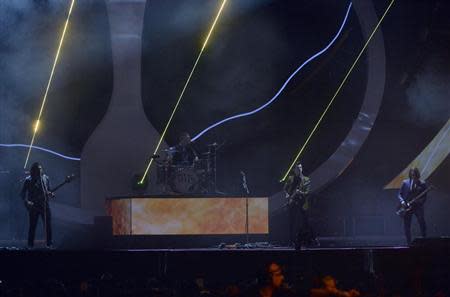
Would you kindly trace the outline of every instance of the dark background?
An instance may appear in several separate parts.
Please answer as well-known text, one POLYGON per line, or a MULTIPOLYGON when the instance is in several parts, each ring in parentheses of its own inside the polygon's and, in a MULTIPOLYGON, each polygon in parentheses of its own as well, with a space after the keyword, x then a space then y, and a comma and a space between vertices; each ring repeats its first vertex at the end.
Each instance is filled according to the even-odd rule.
MULTIPOLYGON (((382 25, 386 54, 386 84, 382 105, 371 134, 357 156, 343 174, 323 191, 314 194, 313 216, 320 236, 354 236, 372 235, 384 238, 401 235, 400 221, 393 212, 396 202, 396 191, 384 191, 383 187, 417 156, 449 119, 450 75, 449 71, 450 21, 448 17, 450 6, 446 1, 397 0, 382 25)), ((345 14, 348 1, 271 1, 229 1, 203 55, 166 138, 169 145, 174 145, 179 134, 185 131, 193 136, 211 124, 231 115, 252 110, 270 99, 286 79, 301 63, 326 45, 336 33, 345 14)), ((239 192, 240 170, 246 171, 252 195, 272 195, 280 190, 279 179, 287 168, 346 73, 364 43, 357 17, 353 10, 341 36, 332 48, 298 73, 278 99, 268 108, 253 116, 236 120, 210 131, 195 143, 201 152, 211 142, 224 143, 219 155, 219 190, 232 194, 239 192)), ((112 66, 108 19, 104 2, 99 0, 79 0, 76 5, 43 118, 42 128, 36 144, 73 156, 80 156, 83 146, 106 112, 112 90, 112 66)), ((0 2, 0 143, 29 143, 32 123, 37 114, 69 2, 20 0, 0 2)), ((158 131, 162 131, 206 35, 220 1, 182 0, 178 1, 148 1, 144 20, 142 70, 142 102, 148 119, 158 131)), ((308 175, 333 153, 347 134, 360 108, 366 84, 366 58, 364 54, 300 160, 308 175)), ((11 211, 22 212, 16 194, 27 150, 0 148, 0 169, 11 173, 0 175, 0 237, 8 240, 26 219, 11 215, 11 211)), ((450 235, 446 214, 449 208, 449 157, 428 180, 437 186, 426 208, 430 234, 435 235, 450 235)), ((41 159, 56 184, 68 173, 79 170, 77 162, 54 158, 45 154, 33 153, 34 160, 41 159)), ((61 190, 60 202, 79 207, 78 183, 61 190)), ((62 221, 57 220, 55 230, 61 241, 70 228, 62 221)), ((383 13, 390 1, 375 1, 378 17, 383 13)), ((282 221, 283 213, 273 218, 282 221)))

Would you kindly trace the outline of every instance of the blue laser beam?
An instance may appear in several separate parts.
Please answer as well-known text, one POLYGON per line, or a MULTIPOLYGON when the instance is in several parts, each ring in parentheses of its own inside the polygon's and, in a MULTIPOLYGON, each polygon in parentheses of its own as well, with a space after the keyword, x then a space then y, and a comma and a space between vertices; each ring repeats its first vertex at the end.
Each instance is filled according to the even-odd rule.
POLYGON ((78 158, 64 155, 55 151, 45 148, 37 146, 32 146, 24 144, 0 144, 0 147, 13 148, 18 148, 16 147, 23 148, 27 148, 36 149, 44 152, 49 153, 64 159, 74 161, 80 161, 81 159, 82 158, 78 158))
POLYGON ((284 83, 278 91, 271 99, 261 106, 251 111, 234 115, 217 122, 203 130, 191 139, 194 142, 210 130, 227 122, 243 117, 249 116, 257 113, 267 107, 276 100, 286 87, 292 79, 301 69, 307 65, 312 61, 327 51, 335 42, 339 37, 346 23, 352 6, 352 2, 350 2, 347 9, 345 17, 337 33, 331 41, 323 49, 316 53, 308 59, 295 70, 284 83))

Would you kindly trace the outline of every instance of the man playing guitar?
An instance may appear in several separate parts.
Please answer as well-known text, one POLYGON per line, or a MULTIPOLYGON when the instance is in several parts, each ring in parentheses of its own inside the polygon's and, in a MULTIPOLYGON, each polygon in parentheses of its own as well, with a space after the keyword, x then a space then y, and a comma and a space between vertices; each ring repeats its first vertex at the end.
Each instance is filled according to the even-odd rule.
POLYGON ((426 225, 424 213, 424 204, 426 197, 426 193, 423 193, 428 190, 428 187, 424 181, 420 180, 420 171, 416 167, 409 169, 409 178, 404 180, 398 194, 398 199, 400 200, 401 206, 406 209, 411 209, 404 213, 403 217, 404 223, 404 230, 408 246, 411 244, 411 225, 412 215, 414 214, 418 221, 420 228, 422 237, 426 237, 426 225), (414 199, 420 195, 423 197, 420 200, 414 199), (413 204, 411 202, 414 200, 413 204))
POLYGON ((303 245, 307 245, 312 243, 316 240, 308 219, 309 201, 310 186, 311 182, 309 177, 303 175, 302 165, 299 163, 294 168, 293 173, 288 177, 284 186, 284 190, 286 194, 287 202, 289 209, 289 236, 290 244, 295 246, 296 248, 303 245))
POLYGON ((43 168, 37 161, 31 165, 30 174, 25 180, 21 192, 21 196, 29 213, 28 247, 33 247, 37 223, 39 216, 41 217, 43 222, 46 236, 46 243, 47 247, 51 247, 52 243, 51 213, 48 199, 54 195, 50 190, 50 186, 49 177, 43 173, 43 168))

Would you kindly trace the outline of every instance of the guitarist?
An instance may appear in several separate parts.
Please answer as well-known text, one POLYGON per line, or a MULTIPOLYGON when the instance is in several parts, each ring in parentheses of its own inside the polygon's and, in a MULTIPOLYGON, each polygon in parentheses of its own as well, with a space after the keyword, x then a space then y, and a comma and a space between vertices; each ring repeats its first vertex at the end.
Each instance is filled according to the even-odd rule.
POLYGON ((43 222, 46 236, 46 246, 50 248, 52 244, 51 215, 48 199, 55 195, 50 190, 50 186, 49 177, 43 173, 43 169, 40 163, 36 162, 31 165, 30 174, 25 180, 21 192, 21 196, 29 213, 29 221, 28 244, 30 248, 34 246, 34 241, 36 228, 39 216, 41 217, 43 222))
POLYGON ((299 163, 294 167, 293 174, 289 175, 284 186, 284 190, 286 194, 288 208, 289 232, 289 236, 290 244, 297 248, 303 245, 307 245, 312 243, 316 240, 308 219, 309 201, 310 186, 311 182, 309 177, 303 175, 302 165, 299 163))
MULTIPOLYGON (((409 178, 404 180, 398 194, 398 197, 402 206, 409 206, 409 202, 428 188, 424 181, 420 180, 420 172, 418 168, 414 167, 409 170, 409 178)), ((418 202, 414 203, 412 210, 406 213, 403 218, 404 222, 404 230, 408 245, 412 244, 411 243, 411 225, 412 215, 414 214, 418 221, 420 228, 422 237, 426 237, 426 225, 424 213, 424 203, 426 198, 426 194, 418 202)))

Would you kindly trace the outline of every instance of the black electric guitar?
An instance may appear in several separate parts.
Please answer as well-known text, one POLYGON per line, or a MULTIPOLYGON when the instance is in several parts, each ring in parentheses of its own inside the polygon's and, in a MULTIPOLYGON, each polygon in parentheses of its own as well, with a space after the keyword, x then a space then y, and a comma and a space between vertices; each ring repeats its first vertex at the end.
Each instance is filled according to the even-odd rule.
MULTIPOLYGON (((71 174, 71 175, 66 176, 65 180, 61 183, 46 193, 48 198, 53 198, 55 192, 65 185, 71 182, 76 178, 76 175, 75 174, 71 174)), ((26 199, 25 200, 25 206, 27 209, 29 211, 36 208, 36 209, 40 208, 38 209, 42 208, 42 205, 35 205, 35 203, 26 199)))
MULTIPOLYGON (((306 209, 308 207, 307 198, 309 191, 311 182, 309 178, 305 176, 304 176, 294 189, 289 185, 285 190, 287 202, 286 202, 285 206, 300 205, 304 205, 302 206, 306 209)), ((293 181, 291 180, 287 182, 291 183, 293 181)))
POLYGON ((400 204, 397 208, 396 214, 400 216, 400 217, 404 217, 407 214, 413 211, 417 205, 417 204, 421 204, 425 201, 425 197, 424 197, 432 188, 433 190, 433 186, 429 185, 424 191, 415 196, 404 204, 400 204))
POLYGON ((287 205, 300 204, 304 203, 306 195, 301 192, 300 189, 296 189, 292 194, 286 196, 287 200, 287 205))

